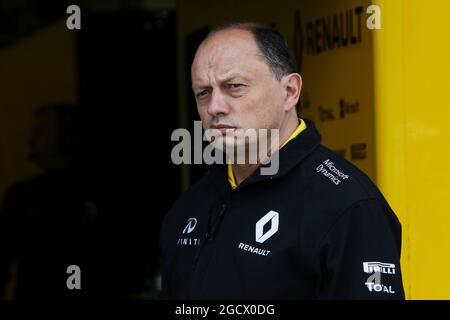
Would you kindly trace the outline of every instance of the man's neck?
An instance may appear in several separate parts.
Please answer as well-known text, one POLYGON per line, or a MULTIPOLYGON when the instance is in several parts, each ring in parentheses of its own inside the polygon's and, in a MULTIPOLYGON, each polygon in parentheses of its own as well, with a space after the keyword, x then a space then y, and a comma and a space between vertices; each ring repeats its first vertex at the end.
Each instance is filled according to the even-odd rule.
MULTIPOLYGON (((296 129, 299 125, 299 119, 296 117, 290 117, 287 122, 282 124, 282 128, 285 128, 285 130, 280 130, 279 143, 274 148, 273 145, 270 149, 270 155, 277 151, 296 129)), ((236 184, 238 185, 242 182, 254 172, 258 169, 260 165, 260 161, 256 164, 236 164, 236 161, 232 166, 233 172, 235 179, 236 184)))
POLYGON ((232 166, 233 172, 235 179, 236 185, 238 185, 242 182, 248 177, 255 171, 259 168, 259 164, 233 164, 232 166))

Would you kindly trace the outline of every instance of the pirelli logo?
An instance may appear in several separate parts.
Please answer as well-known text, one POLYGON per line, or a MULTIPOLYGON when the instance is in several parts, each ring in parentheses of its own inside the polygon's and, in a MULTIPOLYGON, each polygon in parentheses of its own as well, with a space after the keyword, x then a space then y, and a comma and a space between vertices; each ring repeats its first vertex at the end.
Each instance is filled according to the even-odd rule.
POLYGON ((373 273, 394 274, 395 274, 395 264, 386 263, 378 262, 363 262, 363 268, 365 273, 369 273, 369 274, 373 273))

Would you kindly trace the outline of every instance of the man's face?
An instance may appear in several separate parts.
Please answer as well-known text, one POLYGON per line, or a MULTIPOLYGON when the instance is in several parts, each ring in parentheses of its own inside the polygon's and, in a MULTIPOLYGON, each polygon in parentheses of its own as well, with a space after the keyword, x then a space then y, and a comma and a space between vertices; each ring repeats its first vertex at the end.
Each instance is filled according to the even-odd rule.
POLYGON ((253 36, 250 32, 242 30, 225 30, 214 35, 199 47, 192 66, 192 85, 197 103, 197 108, 205 130, 210 129, 219 129, 223 135, 228 131, 225 141, 226 146, 234 145, 234 140, 237 135, 237 144, 244 142, 237 133, 235 129, 279 129, 282 123, 284 112, 285 91, 282 82, 277 81, 269 66, 261 55, 253 36), (230 139, 229 134, 232 132, 236 133, 230 139))

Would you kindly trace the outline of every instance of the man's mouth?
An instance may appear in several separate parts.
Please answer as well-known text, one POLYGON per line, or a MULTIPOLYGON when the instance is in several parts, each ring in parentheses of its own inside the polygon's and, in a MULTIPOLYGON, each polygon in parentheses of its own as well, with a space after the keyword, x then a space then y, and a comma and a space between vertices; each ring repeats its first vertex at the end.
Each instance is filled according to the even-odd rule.
POLYGON ((223 124, 216 124, 218 125, 213 125, 212 124, 211 129, 219 130, 220 131, 222 135, 226 135, 227 132, 231 132, 235 130, 237 128, 235 127, 223 124))

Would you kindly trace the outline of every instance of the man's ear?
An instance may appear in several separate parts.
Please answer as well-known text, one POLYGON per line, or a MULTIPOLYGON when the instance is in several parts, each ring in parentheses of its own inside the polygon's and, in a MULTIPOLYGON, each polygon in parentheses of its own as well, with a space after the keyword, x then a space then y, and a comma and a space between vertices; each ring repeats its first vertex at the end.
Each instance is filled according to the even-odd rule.
POLYGON ((285 111, 289 111, 293 108, 295 108, 295 107, 298 102, 300 95, 302 87, 302 79, 299 73, 292 73, 288 75, 286 75, 283 79, 284 83, 284 87, 286 94, 286 96, 285 111))

